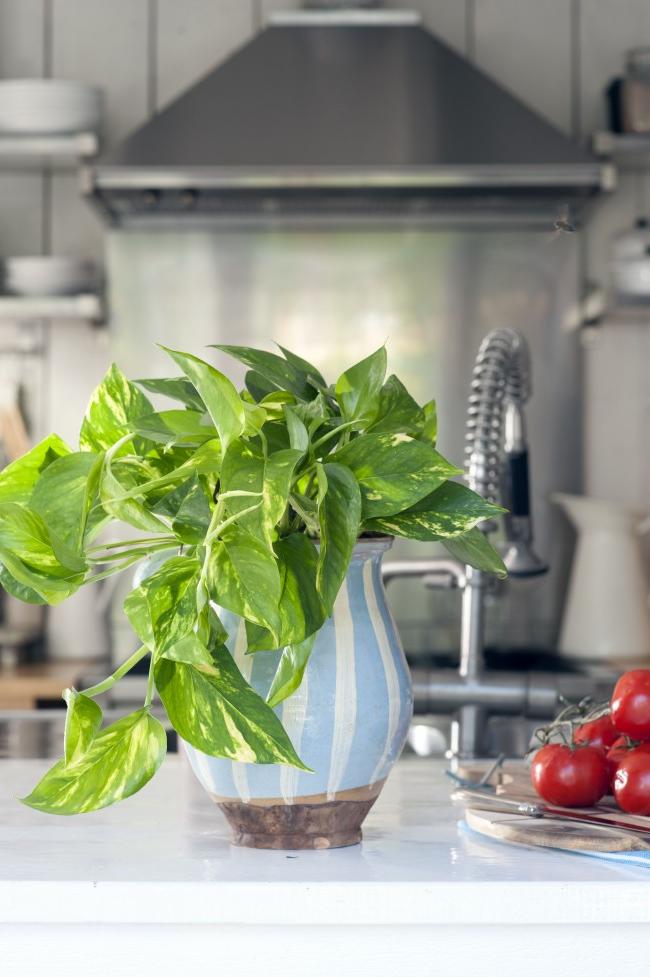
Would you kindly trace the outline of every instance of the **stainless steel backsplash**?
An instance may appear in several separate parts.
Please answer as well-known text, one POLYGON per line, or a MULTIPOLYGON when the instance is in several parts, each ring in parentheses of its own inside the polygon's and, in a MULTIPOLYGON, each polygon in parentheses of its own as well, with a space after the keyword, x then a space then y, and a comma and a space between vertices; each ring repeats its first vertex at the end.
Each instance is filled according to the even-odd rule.
MULTIPOLYGON (((554 647, 571 547, 570 531, 548 501, 550 491, 581 489, 580 374, 577 336, 565 328, 567 313, 576 300, 577 248, 571 237, 519 232, 449 232, 421 227, 275 228, 198 231, 112 232, 108 247, 112 355, 130 376, 175 374, 175 368, 154 344, 161 343, 199 353, 208 343, 223 342, 267 346, 276 341, 313 360, 334 380, 341 369, 387 342, 390 370, 399 374, 418 399, 438 398, 440 450, 462 464, 466 401, 473 362, 481 338, 492 328, 506 326, 522 330, 532 349, 533 397, 528 410, 531 451, 533 503, 538 549, 553 568, 545 578, 508 584, 490 601, 488 641, 506 648, 554 647)), ((459 600, 456 594, 424 592, 418 583, 395 584, 390 597, 408 651, 454 651, 458 640, 459 600)), ((242 380, 243 370, 214 351, 206 351, 208 358, 242 380)), ((435 545, 397 543, 401 555, 432 553, 435 545)))

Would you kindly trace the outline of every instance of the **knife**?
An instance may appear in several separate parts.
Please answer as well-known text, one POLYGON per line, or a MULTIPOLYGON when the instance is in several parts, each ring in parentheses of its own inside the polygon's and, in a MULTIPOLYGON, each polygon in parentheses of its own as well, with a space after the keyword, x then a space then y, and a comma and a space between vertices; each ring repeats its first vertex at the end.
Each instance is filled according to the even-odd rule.
POLYGON ((650 819, 643 819, 647 823, 624 821, 615 815, 602 811, 596 814, 590 813, 582 809, 568 809, 545 804, 514 800, 480 790, 466 788, 454 792, 451 797, 452 801, 472 808, 518 814, 525 817, 563 819, 615 828, 638 834, 650 834, 650 819))

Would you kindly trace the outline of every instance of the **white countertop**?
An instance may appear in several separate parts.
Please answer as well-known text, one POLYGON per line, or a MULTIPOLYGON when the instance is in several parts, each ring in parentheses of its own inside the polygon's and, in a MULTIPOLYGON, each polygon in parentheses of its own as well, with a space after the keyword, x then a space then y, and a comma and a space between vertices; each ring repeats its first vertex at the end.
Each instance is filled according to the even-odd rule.
POLYGON ((363 845, 341 850, 299 853, 257 851, 230 847, 223 817, 197 785, 183 758, 169 757, 153 781, 139 795, 104 811, 73 818, 47 816, 20 805, 15 799, 30 788, 49 763, 41 761, 0 761, 0 924, 48 923, 234 924, 261 925, 351 923, 358 925, 522 924, 650 923, 650 872, 582 856, 508 846, 472 835, 458 827, 459 812, 448 803, 450 789, 441 761, 414 759, 400 761, 365 825, 363 845))

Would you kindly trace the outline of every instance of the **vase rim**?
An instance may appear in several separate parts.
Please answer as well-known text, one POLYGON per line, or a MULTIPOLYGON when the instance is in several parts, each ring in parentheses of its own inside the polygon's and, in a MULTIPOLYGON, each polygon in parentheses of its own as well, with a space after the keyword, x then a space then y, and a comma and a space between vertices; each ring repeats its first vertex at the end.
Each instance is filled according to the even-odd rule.
POLYGON ((390 535, 378 535, 373 537, 358 537, 353 550, 352 557, 375 552, 386 552, 393 545, 394 537, 390 535))

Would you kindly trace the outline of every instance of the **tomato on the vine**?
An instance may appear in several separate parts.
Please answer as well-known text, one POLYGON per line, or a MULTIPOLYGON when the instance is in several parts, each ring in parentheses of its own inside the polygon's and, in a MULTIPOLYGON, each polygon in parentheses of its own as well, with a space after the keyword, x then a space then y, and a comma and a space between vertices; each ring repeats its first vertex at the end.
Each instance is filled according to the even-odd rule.
POLYGON ((568 807, 585 807, 594 805, 607 793, 609 786, 609 772, 606 758, 603 750, 590 746, 578 746, 574 748, 555 742, 542 747, 534 756, 531 767, 531 780, 534 788, 543 799, 552 804, 568 807))
POLYGON ((625 673, 616 683, 611 700, 612 722, 618 731, 636 740, 650 739, 650 669, 637 669, 625 673))
POLYGON ((622 810, 628 813, 638 815, 650 815, 650 749, 643 749, 650 744, 645 744, 629 751, 619 764, 614 781, 614 795, 617 803, 622 810))
POLYGON ((575 744, 586 745, 599 748, 605 752, 613 745, 620 735, 612 722, 611 716, 607 714, 596 719, 585 722, 578 726, 573 733, 573 741, 575 744))
POLYGON ((614 781, 619 764, 635 750, 641 752, 650 753, 650 742, 633 743, 627 736, 619 736, 607 752, 606 757, 610 774, 611 786, 611 792, 614 793, 614 781))

